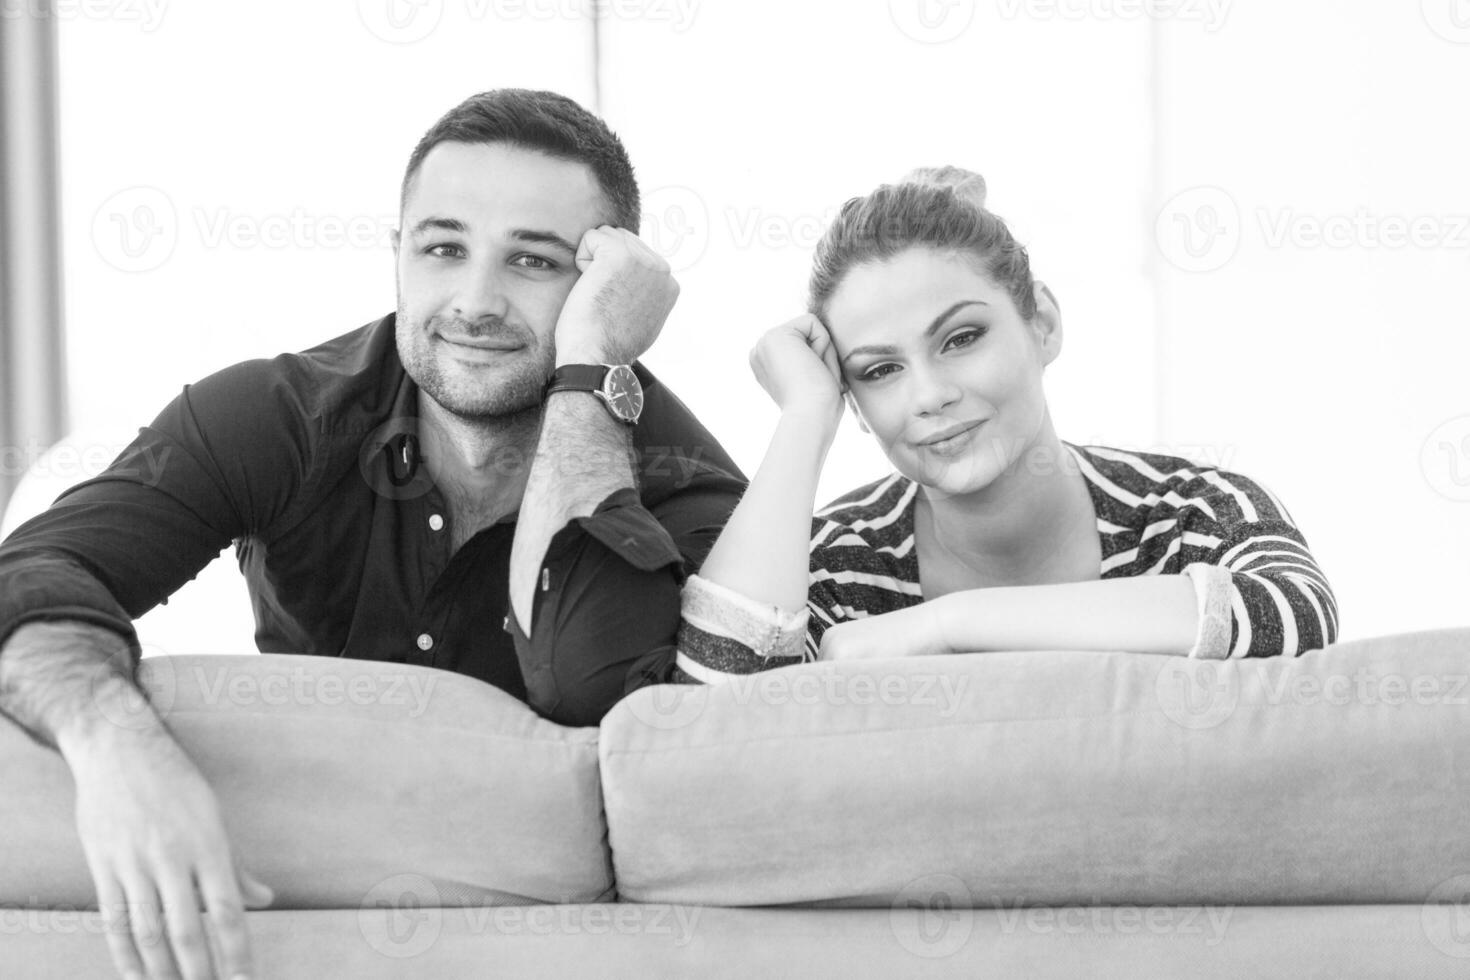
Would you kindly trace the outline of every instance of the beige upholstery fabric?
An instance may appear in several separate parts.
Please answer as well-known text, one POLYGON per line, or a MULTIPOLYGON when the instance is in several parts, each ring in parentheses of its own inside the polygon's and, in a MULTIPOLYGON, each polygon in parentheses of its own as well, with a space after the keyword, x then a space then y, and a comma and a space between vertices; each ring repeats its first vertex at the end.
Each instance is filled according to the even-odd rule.
POLYGON ((1012 653, 793 666, 722 686, 645 689, 620 702, 602 725, 602 779, 619 891, 624 900, 737 906, 809 903, 881 906, 912 899, 986 908, 1022 903, 1263 904, 1420 903, 1446 879, 1470 873, 1470 836, 1463 831, 1470 798, 1470 630, 1451 630, 1348 643, 1293 659, 1212 662, 1119 653, 1012 653))
MULTIPOLYGON (((415 896, 425 905, 598 901, 612 897, 612 883, 598 779, 595 729, 566 729, 540 719, 524 705, 489 685, 445 671, 344 659, 256 655, 153 658, 143 661, 144 682, 172 730, 217 790, 232 839, 244 864, 276 891, 276 908, 355 908, 415 896)), ((82 906, 96 901, 74 830, 74 790, 64 761, 0 718, 0 870, 0 905, 82 906)), ((135 724, 135 715, 119 712, 116 724, 135 724)))
MULTIPOLYGON (((1453 940, 1455 906, 1347 906, 1331 908, 1125 908, 920 912, 904 910, 759 910, 627 905, 483 909, 263 912, 250 914, 259 977, 277 980, 428 978, 435 980, 543 980, 547 978, 804 978, 1027 978, 1039 980, 1307 978, 1451 977, 1464 975, 1470 942, 1453 940)), ((17 919, 0 939, 0 955, 18 978, 46 980, 113 977, 97 918, 56 913, 21 928, 17 919)))

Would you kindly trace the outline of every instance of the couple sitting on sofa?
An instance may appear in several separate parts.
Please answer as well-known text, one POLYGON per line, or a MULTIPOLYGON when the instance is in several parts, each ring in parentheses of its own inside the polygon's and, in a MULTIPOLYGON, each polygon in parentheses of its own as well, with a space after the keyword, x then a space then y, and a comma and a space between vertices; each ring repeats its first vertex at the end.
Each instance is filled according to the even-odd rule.
POLYGON ((1282 505, 1251 480, 1184 460, 1062 443, 1051 428, 1042 375, 1061 348, 1061 317, 1048 289, 1032 281, 1025 252, 983 203, 983 181, 962 172, 925 173, 848 203, 818 248, 809 314, 767 333, 752 359, 760 380, 783 410, 769 453, 750 487, 710 433, 636 359, 652 345, 678 294, 666 263, 638 239, 639 192, 621 142, 593 115, 554 93, 501 90, 474 96, 442 117, 414 148, 403 180, 395 314, 302 353, 235 365, 186 388, 101 476, 73 488, 0 545, 0 711, 65 756, 76 778, 78 828, 117 965, 127 973, 207 975, 200 906, 211 915, 222 974, 244 973, 248 946, 242 908, 269 904, 271 891, 235 864, 213 791, 158 719, 129 708, 138 643, 130 621, 168 597, 232 542, 251 592, 259 649, 414 664, 462 672, 500 687, 561 724, 593 726, 626 691, 650 679, 707 681, 808 659, 1034 648, 1108 649, 1212 657, 1293 654, 1334 641, 1334 597, 1282 505), (846 399, 899 471, 812 516, 816 479, 846 399))

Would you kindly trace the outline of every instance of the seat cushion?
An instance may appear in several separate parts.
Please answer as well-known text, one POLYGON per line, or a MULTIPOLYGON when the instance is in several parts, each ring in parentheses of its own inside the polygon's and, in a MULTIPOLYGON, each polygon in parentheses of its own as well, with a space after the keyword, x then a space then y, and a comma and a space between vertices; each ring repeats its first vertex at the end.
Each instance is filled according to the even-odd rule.
POLYGON ((1026 652, 799 665, 714 687, 652 687, 631 694, 604 719, 600 753, 611 844, 621 896, 633 901, 742 906, 793 904, 880 905, 913 900, 985 908, 1014 904, 1262 904, 1419 903, 1450 876, 1470 870, 1470 839, 1461 825, 1470 803, 1470 630, 1449 630, 1344 643, 1294 659, 1212 662, 1124 653, 1026 652))
MULTIPOLYGON (((596 729, 568 729, 540 719, 525 704, 477 680, 434 669, 345 659, 277 655, 193 656, 145 658, 140 678, 168 725, 219 795, 230 837, 243 864, 276 891, 275 909, 355 908, 412 896, 425 905, 598 901, 613 890, 597 772, 596 729)), ((64 760, 0 718, 0 827, 0 903, 72 907, 96 902, 75 830, 73 785, 64 760)), ((137 714, 119 710, 115 724, 137 725, 137 714)))
MULTIPOLYGON (((1456 933, 1456 905, 1307 907, 1117 907, 992 910, 764 910, 624 904, 486 909, 469 907, 249 913, 258 976, 279 980, 430 978, 434 980, 542 980, 549 977, 647 978, 668 977, 728 978, 769 977, 847 980, 854 977, 959 978, 993 977, 1038 980, 1187 977, 1191 980, 1326 977, 1335 978, 1448 977, 1470 957, 1470 943, 1456 933)), ((113 976, 97 914, 12 912, 4 941, 4 961, 17 977, 66 979, 113 976)))

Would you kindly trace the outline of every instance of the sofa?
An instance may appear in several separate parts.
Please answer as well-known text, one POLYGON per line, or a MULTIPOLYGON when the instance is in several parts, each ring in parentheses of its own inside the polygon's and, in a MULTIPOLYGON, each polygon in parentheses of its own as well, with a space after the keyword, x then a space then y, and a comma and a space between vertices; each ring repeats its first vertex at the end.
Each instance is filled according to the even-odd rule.
MULTIPOLYGON (((1213 663, 1126 653, 1059 651, 803 664, 715 687, 645 687, 618 703, 598 728, 563 729, 496 689, 454 674, 396 664, 282 655, 146 657, 139 674, 148 697, 218 791, 238 856, 276 892, 272 908, 248 913, 260 977, 1263 977, 1470 977, 1470 629, 1419 633, 1344 643, 1294 659, 1213 663)), ((73 819, 73 787, 64 761, 0 718, 0 977, 113 977, 73 819)), ((136 724, 134 709, 116 710, 114 724, 136 724)))

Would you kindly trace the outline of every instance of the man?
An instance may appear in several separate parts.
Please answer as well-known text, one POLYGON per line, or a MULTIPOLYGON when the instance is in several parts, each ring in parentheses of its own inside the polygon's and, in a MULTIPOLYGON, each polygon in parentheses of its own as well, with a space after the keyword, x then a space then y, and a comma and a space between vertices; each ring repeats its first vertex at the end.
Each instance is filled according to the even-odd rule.
POLYGON ((213 976, 199 910, 201 899, 217 934, 219 977, 245 975, 249 954, 242 907, 269 902, 269 891, 234 864, 213 793, 160 721, 124 730, 105 721, 114 702, 129 697, 138 644, 130 621, 164 599, 233 541, 251 592, 260 649, 423 664, 481 677, 563 724, 594 724, 625 691, 664 674, 672 661, 681 571, 697 567, 738 498, 744 478, 707 431, 635 361, 654 341, 678 294, 667 265, 636 237, 640 200, 621 142, 593 115, 554 93, 501 89, 471 98, 437 122, 415 148, 404 176, 396 253, 397 313, 306 352, 236 365, 185 389, 102 476, 74 488, 0 546, 0 710, 65 757, 77 780, 78 826, 119 970, 141 976, 213 976), (168 452, 161 476, 145 485, 138 461, 168 452), (168 942, 146 941, 145 931, 161 915, 168 942))

